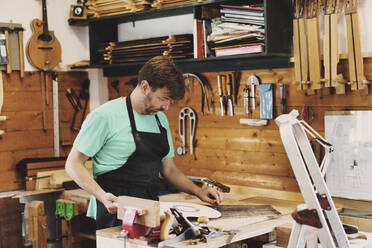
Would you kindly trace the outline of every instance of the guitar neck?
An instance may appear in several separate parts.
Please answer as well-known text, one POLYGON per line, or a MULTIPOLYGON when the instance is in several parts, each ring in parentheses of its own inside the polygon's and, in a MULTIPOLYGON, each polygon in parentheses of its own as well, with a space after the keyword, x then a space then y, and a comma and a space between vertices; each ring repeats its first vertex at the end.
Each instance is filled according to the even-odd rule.
POLYGON ((204 177, 188 176, 189 179, 198 185, 202 187, 214 187, 218 190, 225 193, 229 193, 230 191, 230 187, 213 180, 211 180, 207 178, 204 177))
POLYGON ((43 29, 43 33, 45 36, 49 36, 48 24, 47 13, 46 0, 42 0, 42 13, 43 29))

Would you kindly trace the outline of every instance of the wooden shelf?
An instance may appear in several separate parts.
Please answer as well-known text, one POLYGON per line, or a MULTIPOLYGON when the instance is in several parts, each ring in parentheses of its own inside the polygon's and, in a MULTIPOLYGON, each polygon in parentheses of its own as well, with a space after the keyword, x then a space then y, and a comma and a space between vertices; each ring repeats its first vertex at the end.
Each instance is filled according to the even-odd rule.
MULTIPOLYGON (((291 18, 291 0, 251 0, 250 3, 264 3, 265 29, 265 48, 263 53, 253 54, 194 59, 185 59, 175 60, 176 64, 185 72, 210 72, 239 70, 273 68, 284 68, 289 66, 289 61, 291 54, 292 25, 291 18)), ((184 14, 193 13, 195 18, 200 18, 198 15, 202 6, 215 6, 224 3, 230 4, 243 3, 247 4, 247 1, 239 1, 213 0, 172 7, 136 12, 79 21, 70 22, 70 25, 89 25, 90 58, 91 68, 103 68, 105 76, 135 75, 145 62, 141 62, 114 64, 100 64, 97 51, 102 43, 113 42, 118 42, 118 25, 122 23, 184 14)))

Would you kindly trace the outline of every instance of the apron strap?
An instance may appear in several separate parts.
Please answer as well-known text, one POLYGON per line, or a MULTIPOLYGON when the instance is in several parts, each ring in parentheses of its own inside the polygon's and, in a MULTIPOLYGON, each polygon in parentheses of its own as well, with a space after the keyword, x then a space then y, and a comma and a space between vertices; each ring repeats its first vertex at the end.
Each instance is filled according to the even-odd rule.
POLYGON ((130 123, 132 131, 133 134, 137 133, 136 125, 135 122, 134 118, 132 104, 131 105, 130 95, 132 94, 129 94, 126 98, 126 102, 128 114, 129 115, 130 123))
MULTIPOLYGON (((130 95, 132 94, 129 94, 126 98, 126 102, 128 113, 133 134, 137 133, 136 125, 135 122, 134 118, 132 104, 131 105, 130 95)), ((167 131, 166 130, 161 124, 157 114, 155 114, 155 116, 159 129, 161 133, 165 131, 163 130, 167 131)))

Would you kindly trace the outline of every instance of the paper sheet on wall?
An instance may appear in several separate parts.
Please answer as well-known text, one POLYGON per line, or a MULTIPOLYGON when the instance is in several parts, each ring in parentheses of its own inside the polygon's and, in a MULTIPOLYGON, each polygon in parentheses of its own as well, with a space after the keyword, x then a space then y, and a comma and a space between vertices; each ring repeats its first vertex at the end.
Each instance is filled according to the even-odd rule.
POLYGON ((328 111, 325 116, 325 135, 327 140, 334 146, 335 150, 331 156, 329 167, 326 175, 326 179, 328 187, 332 196, 343 197, 353 199, 359 199, 372 200, 372 111, 328 111))

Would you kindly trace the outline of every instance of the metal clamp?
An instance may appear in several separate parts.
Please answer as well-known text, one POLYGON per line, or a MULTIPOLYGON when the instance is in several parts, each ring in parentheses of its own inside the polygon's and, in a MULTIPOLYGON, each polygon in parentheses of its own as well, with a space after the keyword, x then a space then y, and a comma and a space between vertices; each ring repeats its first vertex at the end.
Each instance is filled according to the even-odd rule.
POLYGON ((179 116, 179 134, 181 138, 182 142, 182 146, 178 147, 177 150, 177 154, 181 155, 185 155, 186 153, 186 117, 189 117, 189 123, 190 135, 189 144, 190 148, 189 150, 190 154, 193 154, 193 143, 195 131, 196 121, 196 114, 194 110, 189 107, 185 107, 180 111, 179 116))

